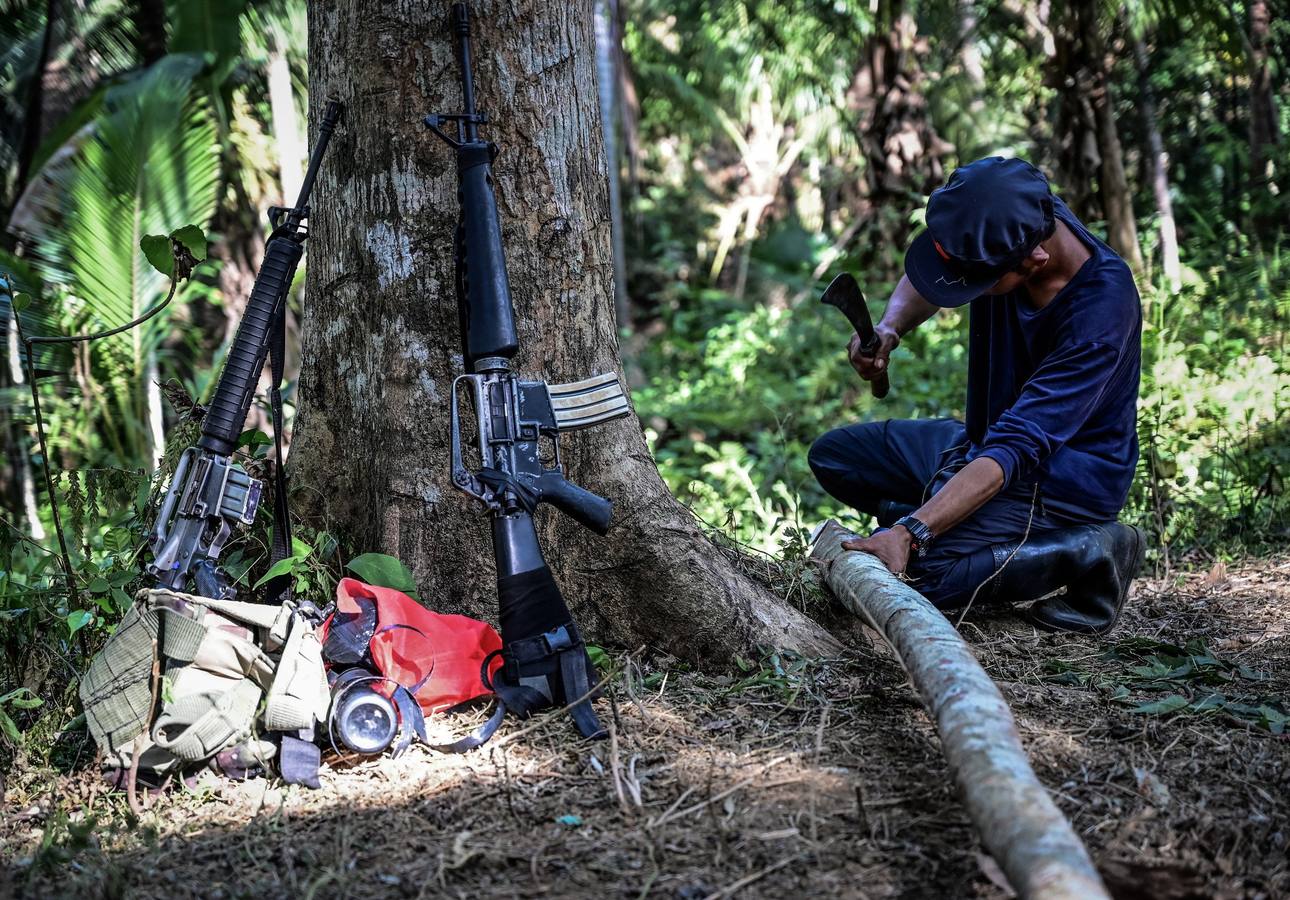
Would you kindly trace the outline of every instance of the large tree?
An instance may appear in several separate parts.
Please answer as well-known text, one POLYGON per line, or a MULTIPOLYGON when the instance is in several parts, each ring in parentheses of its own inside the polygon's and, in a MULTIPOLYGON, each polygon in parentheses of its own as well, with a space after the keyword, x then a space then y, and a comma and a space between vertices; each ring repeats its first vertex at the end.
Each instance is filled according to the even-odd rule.
MULTIPOLYGON (((448 3, 423 0, 335 0, 310 4, 310 91, 313 98, 335 97, 346 104, 344 129, 334 141, 314 198, 305 309, 299 421, 292 453, 297 496, 356 546, 395 553, 412 568, 426 601, 440 609, 495 617, 490 537, 481 509, 449 485, 448 472, 448 405, 452 378, 461 371, 454 293, 452 237, 457 214, 453 156, 420 122, 427 112, 459 110, 458 70, 446 27, 448 3)), ((615 330, 607 171, 600 120, 591 0, 569 2, 474 0, 472 6, 478 103, 490 118, 486 134, 502 148, 493 170, 521 342, 517 371, 559 383, 620 367, 615 330)), ((551 512, 538 517, 549 560, 582 626, 598 639, 626 645, 649 642, 695 660, 716 660, 756 642, 816 651, 837 646, 818 625, 779 602, 714 548, 660 479, 634 417, 565 439, 565 462, 572 480, 615 501, 615 525, 603 540, 551 512)))

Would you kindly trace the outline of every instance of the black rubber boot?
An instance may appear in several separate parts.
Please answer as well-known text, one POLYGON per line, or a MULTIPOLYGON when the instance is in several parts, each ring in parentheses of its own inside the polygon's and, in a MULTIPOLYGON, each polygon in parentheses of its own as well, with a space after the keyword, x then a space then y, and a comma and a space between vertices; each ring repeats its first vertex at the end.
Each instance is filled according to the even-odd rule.
POLYGON ((1113 522, 1054 530, 1032 535, 1024 541, 992 546, 996 566, 1004 565, 1002 571, 995 577, 992 597, 1004 602, 1023 602, 1043 597, 1026 611, 1026 618, 1044 630, 1100 634, 1108 633, 1118 621, 1133 577, 1142 564, 1146 545, 1145 534, 1136 527, 1113 522), (1064 587, 1066 592, 1052 597, 1045 596, 1064 587))

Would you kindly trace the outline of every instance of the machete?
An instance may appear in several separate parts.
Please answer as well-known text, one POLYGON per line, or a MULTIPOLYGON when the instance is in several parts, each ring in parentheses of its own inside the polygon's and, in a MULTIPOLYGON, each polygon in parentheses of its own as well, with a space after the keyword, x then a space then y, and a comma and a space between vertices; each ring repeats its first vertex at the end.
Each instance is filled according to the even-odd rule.
MULTIPOLYGON (((880 341, 875 332, 865 298, 853 276, 848 273, 842 273, 835 277, 821 297, 821 302, 836 307, 844 314, 853 327, 861 342, 860 351, 863 356, 875 356, 880 341)), ((890 388, 888 373, 884 371, 870 382, 873 396, 878 399, 885 398, 890 388)))

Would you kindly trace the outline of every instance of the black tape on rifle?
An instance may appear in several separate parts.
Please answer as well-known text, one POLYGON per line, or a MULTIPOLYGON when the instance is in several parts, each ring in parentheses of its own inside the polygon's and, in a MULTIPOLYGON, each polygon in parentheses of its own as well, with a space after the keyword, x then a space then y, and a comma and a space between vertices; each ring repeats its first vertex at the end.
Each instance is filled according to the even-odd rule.
POLYGON ((586 651, 586 647, 548 567, 498 579, 501 630, 504 665, 493 678, 493 687, 505 704, 522 718, 546 707, 571 705, 570 712, 579 731, 586 737, 600 737, 604 732, 590 703, 595 682, 595 670, 586 651), (549 697, 523 680, 544 677, 550 693, 549 697))

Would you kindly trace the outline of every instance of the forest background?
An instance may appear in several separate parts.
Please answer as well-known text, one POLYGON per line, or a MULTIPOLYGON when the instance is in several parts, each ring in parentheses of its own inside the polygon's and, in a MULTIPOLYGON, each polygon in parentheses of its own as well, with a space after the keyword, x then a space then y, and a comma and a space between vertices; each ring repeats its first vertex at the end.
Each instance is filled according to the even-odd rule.
MULTIPOLYGON (((1124 518, 1149 531, 1157 573, 1283 546, 1290 528, 1283 480, 1290 465, 1286 200, 1289 26, 1272 3, 911 0, 624 2, 597 6, 602 102, 611 167, 621 345, 637 411, 668 486, 713 530, 751 549, 800 559, 810 525, 846 513, 820 491, 806 465, 806 447, 828 427, 865 418, 962 416, 966 315, 947 311, 910 336, 893 357, 891 397, 876 403, 845 362, 846 328, 815 300, 833 273, 854 271, 879 312, 931 190, 958 164, 989 154, 1020 155, 1042 167, 1077 213, 1135 266, 1145 308, 1140 471, 1124 518)), ((194 435, 186 411, 209 393, 257 270, 269 206, 294 199, 305 160, 307 5, 301 0, 138 0, 134 2, 0 0, 0 267, 14 293, 0 291, 5 363, 0 373, 0 422, 6 462, 0 476, 0 742, 61 729, 75 708, 69 686, 131 601, 157 488, 194 435), (165 296, 167 284, 139 251, 140 238, 194 223, 207 233, 211 255, 167 312, 140 329, 89 344, 38 347, 29 360, 21 336, 75 333, 121 325, 165 296), (32 373, 48 433, 52 502, 33 425, 32 373), (63 569, 54 511, 68 548, 63 569)), ((297 586, 326 592, 354 548, 321 531, 301 529, 293 560, 297 586)), ((258 532, 227 561, 245 585, 257 584, 267 567, 267 531, 258 532)), ((259 408, 243 442, 252 469, 267 472, 268 415, 259 408)), ((289 416, 299 364, 292 317, 286 396, 289 416)))

